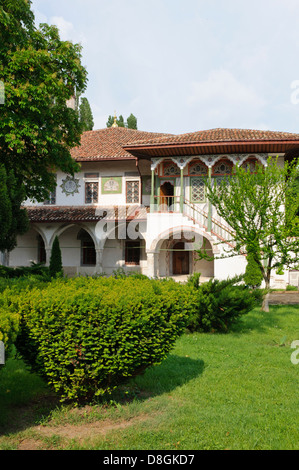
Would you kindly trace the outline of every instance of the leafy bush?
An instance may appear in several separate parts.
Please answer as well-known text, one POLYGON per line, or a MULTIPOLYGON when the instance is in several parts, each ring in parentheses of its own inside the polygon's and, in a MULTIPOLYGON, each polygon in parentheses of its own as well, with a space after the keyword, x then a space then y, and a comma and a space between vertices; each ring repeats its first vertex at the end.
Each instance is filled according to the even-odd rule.
POLYGON ((37 277, 25 278, 0 279, 0 341, 3 341, 5 348, 5 354, 6 362, 11 352, 12 347, 16 340, 19 330, 20 316, 18 312, 19 296, 25 291, 29 292, 34 287, 42 290, 47 285, 44 281, 40 281, 37 277))
POLYGON ((188 328, 191 332, 196 331, 202 331, 206 332, 215 331, 226 332, 233 323, 241 316, 249 312, 261 301, 262 295, 262 291, 251 291, 244 285, 236 285, 241 281, 242 277, 236 277, 224 281, 214 280, 201 284, 197 290, 197 305, 190 316, 188 324, 188 328))
POLYGON ((263 276, 261 270, 260 270, 258 265, 251 254, 249 253, 247 257, 247 264, 245 273, 244 277, 244 281, 247 286, 251 288, 255 288, 260 287, 263 280, 263 276))
POLYGON ((177 295, 177 287, 165 286, 157 281, 135 279, 130 277, 120 279, 110 278, 81 278, 56 280, 43 290, 33 289, 19 297, 18 311, 21 316, 21 330, 16 343, 17 348, 34 371, 41 375, 60 394, 61 400, 85 401, 111 391, 121 383, 131 377, 144 372, 147 367, 160 363, 168 354, 177 338, 184 330, 189 313, 188 308, 184 309, 185 293, 178 302, 177 295))
POLYGON ((49 268, 39 263, 32 263, 31 266, 25 267, 16 267, 18 268, 8 267, 0 265, 0 278, 11 279, 32 276, 39 276, 47 281, 49 278, 49 268))

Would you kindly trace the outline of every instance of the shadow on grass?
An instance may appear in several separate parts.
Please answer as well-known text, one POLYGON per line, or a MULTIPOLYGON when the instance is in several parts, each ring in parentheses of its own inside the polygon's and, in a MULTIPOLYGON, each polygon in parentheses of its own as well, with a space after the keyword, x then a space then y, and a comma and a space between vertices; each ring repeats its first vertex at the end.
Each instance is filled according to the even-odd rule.
MULTIPOLYGON (((0 375, 0 436, 20 432, 37 425, 42 419, 45 423, 51 416, 54 410, 58 410, 66 405, 60 405, 58 396, 48 388, 40 378, 26 370, 23 361, 11 359, 6 366, 8 370, 0 375)), ((174 355, 169 355, 161 364, 147 369, 144 374, 131 379, 125 384, 121 386, 111 394, 94 403, 95 405, 110 406, 112 402, 117 403, 130 403, 137 399, 141 401, 169 392, 202 374, 204 367, 203 361, 174 355)), ((86 402, 83 406, 92 404, 86 402)))
POLYGON ((120 402, 124 401, 129 402, 135 399, 141 400, 160 395, 164 393, 168 393, 177 388, 182 386, 201 375, 204 370, 204 362, 199 359, 195 360, 188 357, 184 357, 171 354, 160 365, 154 366, 146 370, 144 374, 137 377, 131 380, 123 387, 117 390, 113 394, 113 399, 120 402))

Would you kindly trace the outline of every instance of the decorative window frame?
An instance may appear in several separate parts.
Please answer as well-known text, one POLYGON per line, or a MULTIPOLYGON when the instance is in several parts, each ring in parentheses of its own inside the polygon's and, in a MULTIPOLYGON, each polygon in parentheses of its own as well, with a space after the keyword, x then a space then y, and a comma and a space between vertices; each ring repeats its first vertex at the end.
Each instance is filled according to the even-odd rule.
POLYGON ((233 171, 234 164, 228 159, 223 159, 225 158, 218 160, 212 167, 212 176, 215 177, 228 176, 232 175, 233 171), (229 167, 230 167, 230 173, 225 173, 227 172, 221 173, 215 173, 215 168, 223 163, 229 167))
POLYGON ((162 176, 168 178, 176 178, 180 177, 180 169, 177 164, 177 163, 173 161, 172 162, 166 161, 168 162, 163 162, 163 167, 162 176), (165 173, 168 167, 169 169, 170 167, 174 167, 177 168, 177 173, 175 174, 167 174, 165 173))
POLYGON ((208 176, 208 166, 201 160, 194 160, 188 163, 188 176, 192 177, 201 176, 208 176), (191 167, 198 165, 199 165, 206 170, 205 172, 195 173, 191 173, 191 167))
POLYGON ((190 176, 190 202, 196 204, 202 204, 207 202, 207 194, 205 180, 204 176, 190 176), (203 200, 199 201, 198 200, 194 200, 193 195, 193 193, 192 182, 196 180, 200 180, 203 182, 204 186, 204 196, 203 200))
POLYGON ((125 196, 126 204, 131 205, 133 205, 140 204, 141 196, 141 183, 140 178, 136 178, 131 177, 133 178, 126 178, 125 181, 125 196), (127 197, 127 193, 128 183, 131 183, 129 182, 138 183, 138 202, 128 202, 127 197))

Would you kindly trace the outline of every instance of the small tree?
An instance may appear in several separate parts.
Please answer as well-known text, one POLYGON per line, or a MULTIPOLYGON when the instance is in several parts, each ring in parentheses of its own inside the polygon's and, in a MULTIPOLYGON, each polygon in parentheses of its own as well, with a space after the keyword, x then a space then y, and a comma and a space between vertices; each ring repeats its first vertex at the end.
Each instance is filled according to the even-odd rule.
MULTIPOLYGON (((232 175, 218 185, 208 180, 207 185, 207 197, 220 215, 232 229, 231 243, 235 246, 230 251, 222 255, 222 257, 230 257, 242 254, 250 254, 259 268, 265 282, 266 289, 270 288, 270 280, 273 269, 280 270, 285 267, 297 267, 299 260, 299 247, 298 238, 294 237, 295 229, 296 213, 298 209, 299 194, 293 190, 295 181, 298 176, 298 160, 291 163, 285 162, 284 167, 277 166, 277 159, 268 158, 267 167, 257 164, 253 172, 244 168, 236 166, 232 175)), ((206 253, 200 252, 200 257, 206 257, 206 253)))
MULTIPOLYGON (((116 123, 118 127, 123 127, 131 129, 136 129, 137 131, 137 118, 131 113, 132 114, 128 117, 126 122, 125 122, 123 117, 121 114, 117 120, 116 118, 116 123)), ((112 127, 114 123, 114 117, 111 115, 109 115, 106 125, 108 129, 109 128, 112 127)))
POLYGON ((51 277, 55 277, 59 276, 63 274, 62 261, 61 251, 59 243, 58 237, 56 236, 53 243, 50 260, 49 269, 51 277))
POLYGON ((127 126, 129 129, 133 129, 137 130, 137 119, 131 112, 131 114, 127 119, 127 126))

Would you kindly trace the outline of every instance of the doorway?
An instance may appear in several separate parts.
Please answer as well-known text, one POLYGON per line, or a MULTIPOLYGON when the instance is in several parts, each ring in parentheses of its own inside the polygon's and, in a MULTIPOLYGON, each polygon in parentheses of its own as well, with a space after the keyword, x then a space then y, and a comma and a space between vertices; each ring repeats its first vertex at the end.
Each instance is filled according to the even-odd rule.
POLYGON ((184 248, 185 245, 184 242, 179 242, 174 245, 173 250, 173 275, 184 275, 189 274, 189 251, 185 251, 184 248))
POLYGON ((164 207, 163 208, 162 210, 168 210, 173 206, 174 202, 174 185, 168 181, 165 181, 160 187, 160 206, 164 207))

